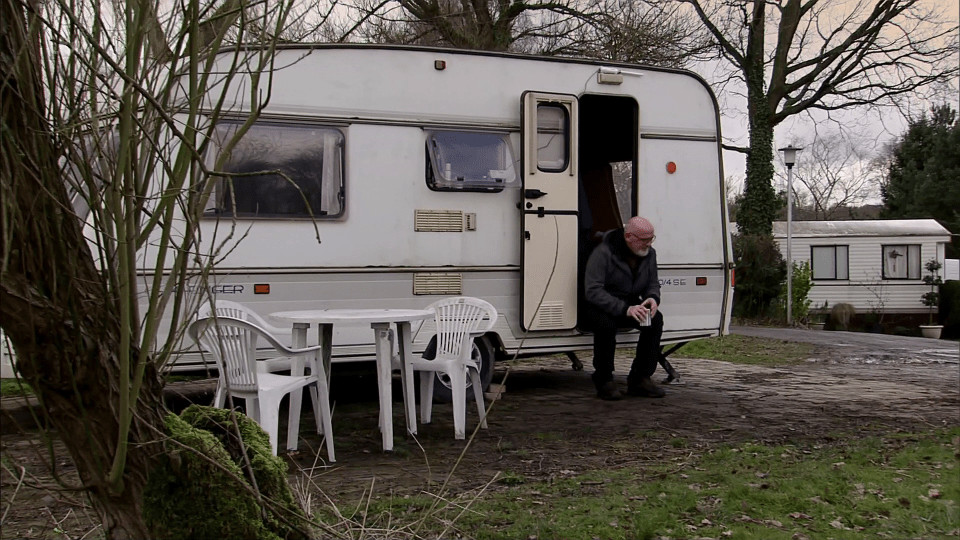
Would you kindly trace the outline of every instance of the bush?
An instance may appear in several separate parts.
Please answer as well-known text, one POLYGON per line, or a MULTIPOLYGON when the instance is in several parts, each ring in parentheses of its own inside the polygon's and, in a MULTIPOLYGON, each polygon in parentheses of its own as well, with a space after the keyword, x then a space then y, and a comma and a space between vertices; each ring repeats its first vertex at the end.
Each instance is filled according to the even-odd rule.
MULTIPOLYGON (((792 271, 791 288, 792 303, 791 304, 791 313, 793 321, 804 323, 808 323, 810 306, 812 302, 808 297, 810 291, 813 286, 812 275, 810 264, 806 260, 799 263, 794 262, 792 271)), ((781 285, 780 291, 777 301, 778 308, 785 318, 786 310, 786 278, 781 285)))
POLYGON ((771 315, 770 308, 779 293, 786 276, 786 264, 772 235, 738 235, 733 238, 734 255, 736 262, 735 276, 734 317, 749 318, 771 315))
POLYGON ((855 307, 848 303, 839 303, 834 305, 830 313, 832 323, 837 327, 847 330, 849 329, 851 319, 856 312, 855 307))
POLYGON ((894 335, 917 337, 921 335, 918 328, 910 328, 902 326, 895 326, 891 333, 894 335))
POLYGON ((940 295, 939 288, 943 283, 938 271, 944 266, 935 259, 931 259, 923 266, 927 270, 927 274, 923 276, 923 282, 930 286, 930 290, 922 295, 921 299, 921 303, 929 308, 929 325, 935 324, 934 317, 934 309, 937 308, 940 302, 940 295))

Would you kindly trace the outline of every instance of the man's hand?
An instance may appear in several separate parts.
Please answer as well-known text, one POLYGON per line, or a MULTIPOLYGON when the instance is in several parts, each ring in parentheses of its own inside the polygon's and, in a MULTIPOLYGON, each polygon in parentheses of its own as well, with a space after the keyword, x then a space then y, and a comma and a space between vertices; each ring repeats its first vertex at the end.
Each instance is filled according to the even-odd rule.
POLYGON ((627 316, 632 318, 639 322, 652 317, 656 314, 658 306, 656 302, 653 298, 648 298, 639 305, 635 305, 628 307, 627 316))
POLYGON ((649 311, 650 317, 654 316, 657 312, 658 308, 658 304, 654 298, 648 298, 641 303, 641 307, 646 307, 649 311))

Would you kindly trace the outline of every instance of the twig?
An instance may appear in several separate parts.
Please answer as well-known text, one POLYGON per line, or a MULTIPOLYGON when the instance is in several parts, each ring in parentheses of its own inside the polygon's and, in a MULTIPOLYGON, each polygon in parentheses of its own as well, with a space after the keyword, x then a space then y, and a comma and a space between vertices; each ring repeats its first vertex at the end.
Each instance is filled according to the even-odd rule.
MULTIPOLYGON (((8 504, 3 514, 0 518, 0 525, 4 522, 8 512, 12 506, 15 499, 23 482, 26 473, 26 469, 21 466, 20 469, 20 477, 8 504)), ((3 466, 6 468, 6 465, 3 466)))

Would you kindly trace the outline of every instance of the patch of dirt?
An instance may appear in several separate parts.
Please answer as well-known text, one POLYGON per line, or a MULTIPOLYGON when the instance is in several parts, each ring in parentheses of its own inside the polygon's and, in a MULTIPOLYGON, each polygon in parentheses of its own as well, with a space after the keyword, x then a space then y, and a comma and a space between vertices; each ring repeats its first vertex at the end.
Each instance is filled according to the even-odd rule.
MULTIPOLYGON (((581 355, 586 371, 573 371, 564 354, 499 364, 493 382, 505 381, 506 391, 491 407, 487 429, 479 430, 472 442, 454 439, 451 405, 434 404, 432 424, 419 425, 417 437, 406 436, 399 379, 395 379, 394 421, 395 451, 382 453, 374 377, 364 375, 334 376, 334 431, 337 463, 328 466, 310 415, 302 423, 300 452, 288 455, 294 479, 298 469, 313 471, 313 480, 322 492, 340 505, 356 504, 367 492, 382 497, 438 491, 445 480, 451 494, 480 488, 504 472, 531 482, 586 472, 662 461, 721 444, 747 441, 804 444, 897 430, 910 432, 960 425, 960 366, 954 362, 864 363, 820 349, 808 363, 779 367, 749 366, 702 359, 670 359, 681 376, 680 382, 665 386, 668 393, 664 399, 627 398, 616 403, 597 399, 592 384, 589 352, 581 355), (682 446, 671 444, 676 439, 684 439, 682 446)), ((53 530, 56 523, 70 537, 82 536, 92 528, 93 519, 76 495, 53 490, 45 454, 36 452, 36 434, 3 436, 2 507, 2 537, 63 538, 53 530), (24 466, 40 486, 17 488, 19 467, 24 466)), ((468 440, 478 420, 475 407, 467 405, 468 440)), ((630 358, 621 355, 616 379, 623 385, 630 358)), ((58 466, 70 473, 70 463, 62 449, 58 454, 58 466)), ((313 500, 322 505, 325 499, 316 494, 313 500)))
MULTIPOLYGON (((435 403, 432 424, 418 426, 416 439, 405 435, 399 389, 394 402, 395 452, 381 453, 375 402, 338 404, 334 432, 338 463, 319 472, 318 482, 326 494, 338 502, 356 502, 362 494, 371 490, 383 496, 434 491, 445 481, 452 493, 477 488, 506 471, 532 481, 668 458, 691 449, 749 440, 773 444, 789 442, 805 444, 842 435, 854 436, 893 430, 911 431, 960 425, 960 366, 948 363, 872 364, 849 362, 821 350, 813 356, 830 360, 779 367, 754 366, 699 359, 671 359, 681 376, 679 384, 664 385, 668 393, 664 399, 632 398, 610 403, 594 396, 589 353, 581 355, 586 371, 575 372, 564 354, 523 360, 513 366, 499 365, 494 383, 506 378, 506 391, 491 409, 487 429, 480 429, 471 443, 454 440, 451 405, 435 403), (671 439, 684 439, 683 449, 674 448, 671 439)), ((306 468, 322 465, 314 451, 300 451, 291 464, 306 468)), ((624 386, 630 358, 622 355, 617 361, 617 380, 624 386)), ((476 409, 468 403, 467 421, 468 437, 477 424, 476 409)), ((308 433, 306 439, 315 449, 321 440, 308 433)), ((664 377, 659 369, 655 379, 664 377)))

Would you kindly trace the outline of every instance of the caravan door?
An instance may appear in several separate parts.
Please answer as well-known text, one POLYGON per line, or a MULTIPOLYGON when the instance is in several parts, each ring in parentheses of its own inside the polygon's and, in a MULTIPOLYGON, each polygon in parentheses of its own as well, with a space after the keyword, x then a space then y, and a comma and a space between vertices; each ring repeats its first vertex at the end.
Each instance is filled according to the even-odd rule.
POLYGON ((522 277, 521 324, 524 330, 574 329, 577 317, 578 169, 577 164, 578 102, 576 96, 525 91, 522 97, 521 132, 522 143, 521 235, 521 261, 522 277))

